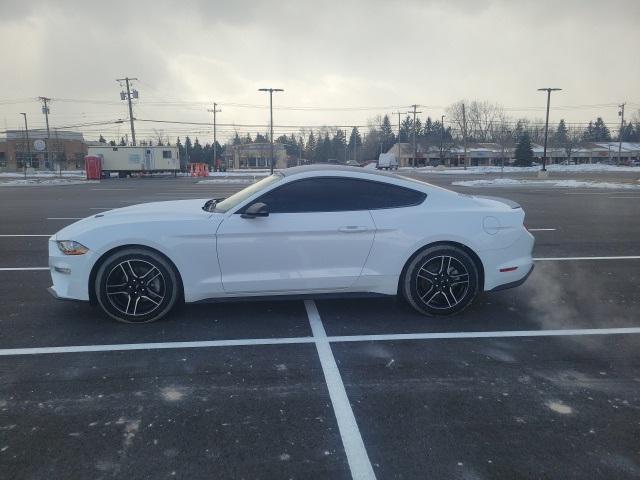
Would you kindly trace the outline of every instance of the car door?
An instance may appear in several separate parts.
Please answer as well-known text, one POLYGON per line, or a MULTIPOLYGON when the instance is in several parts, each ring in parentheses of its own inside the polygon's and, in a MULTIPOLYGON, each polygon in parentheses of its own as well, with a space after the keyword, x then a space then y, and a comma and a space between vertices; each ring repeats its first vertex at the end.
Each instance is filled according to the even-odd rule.
POLYGON ((375 234, 375 226, 368 210, 357 208, 354 198, 353 186, 349 179, 326 177, 316 177, 287 182, 250 203, 262 202, 267 205, 269 216, 244 219, 242 215, 246 207, 227 217, 217 230, 217 249, 224 291, 231 293, 237 293, 331 291, 345 289, 357 282, 369 254, 375 234))

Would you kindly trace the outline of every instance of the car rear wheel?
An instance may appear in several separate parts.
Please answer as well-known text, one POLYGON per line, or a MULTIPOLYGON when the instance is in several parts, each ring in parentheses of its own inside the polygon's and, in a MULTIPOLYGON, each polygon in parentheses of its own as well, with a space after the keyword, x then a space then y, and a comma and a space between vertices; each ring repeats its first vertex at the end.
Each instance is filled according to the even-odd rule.
POLYGON ((97 272, 94 288, 98 303, 105 313, 115 320, 126 323, 148 323, 158 320, 166 315, 175 305, 179 296, 179 284, 177 274, 173 266, 163 257, 155 252, 139 248, 132 248, 119 251, 110 256, 102 263, 97 272))
POLYGON ((472 258, 463 250, 454 246, 434 246, 424 250, 414 257, 408 265, 402 284, 402 290, 405 297, 414 309, 423 314, 431 316, 443 316, 455 314, 460 312, 469 306, 477 295, 479 286, 478 270, 472 258))

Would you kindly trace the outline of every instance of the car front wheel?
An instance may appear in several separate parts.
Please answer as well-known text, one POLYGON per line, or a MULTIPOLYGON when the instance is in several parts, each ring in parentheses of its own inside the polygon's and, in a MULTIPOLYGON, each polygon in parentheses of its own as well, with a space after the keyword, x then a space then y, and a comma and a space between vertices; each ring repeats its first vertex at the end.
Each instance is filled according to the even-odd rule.
POLYGON ((469 306, 477 295, 479 286, 479 275, 477 267, 471 257, 463 250, 454 246, 435 246, 426 249, 418 254, 408 265, 402 284, 402 290, 405 297, 414 309, 423 314, 433 316, 443 316, 455 314, 460 312, 469 306))
POLYGON ((173 266, 163 257, 155 252, 149 250, 137 248, 132 248, 119 251, 110 256, 102 263, 97 272, 94 286, 96 297, 100 306, 107 315, 118 321, 128 323, 146 323, 155 321, 165 316, 175 305, 179 296, 179 285, 178 278, 173 266))

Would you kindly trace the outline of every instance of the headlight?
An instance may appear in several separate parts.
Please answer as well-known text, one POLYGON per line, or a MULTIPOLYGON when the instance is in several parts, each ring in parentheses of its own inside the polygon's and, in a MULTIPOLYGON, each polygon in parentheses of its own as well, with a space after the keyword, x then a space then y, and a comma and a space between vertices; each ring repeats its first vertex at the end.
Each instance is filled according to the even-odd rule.
POLYGON ((63 254, 68 255, 82 255, 86 253, 89 249, 83 245, 75 241, 69 240, 64 240, 60 241, 57 241, 57 245, 59 249, 63 254))

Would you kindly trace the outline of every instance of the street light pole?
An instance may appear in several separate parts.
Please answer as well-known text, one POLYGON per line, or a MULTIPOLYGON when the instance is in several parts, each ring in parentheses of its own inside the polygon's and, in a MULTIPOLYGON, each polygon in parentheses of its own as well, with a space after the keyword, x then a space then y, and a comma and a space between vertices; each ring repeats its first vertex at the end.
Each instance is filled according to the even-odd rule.
POLYGON ((549 115, 550 103, 550 96, 552 91, 558 91, 563 90, 560 88, 539 88, 538 91, 546 91, 547 93, 546 119, 545 124, 545 130, 544 143, 542 163, 542 171, 546 171, 546 156, 547 150, 548 128, 549 115))
POLYGON ((213 113, 214 123, 213 122, 214 132, 213 153, 214 153, 213 158, 213 168, 216 169, 217 167, 217 145, 216 147, 217 139, 217 133, 216 128, 217 124, 216 119, 216 114, 222 111, 218 109, 217 108, 217 103, 213 102, 213 109, 208 109, 208 112, 212 112, 213 113))
MULTIPOLYGON (((20 113, 22 114, 24 118, 25 132, 27 151, 27 156, 29 163, 29 167, 31 167, 31 162, 30 143, 29 136, 28 132, 27 117, 26 113, 22 112, 20 113)), ((27 171, 26 162, 24 159, 23 161, 24 177, 26 178, 27 171)))
POLYGON ((283 89, 275 88, 260 88, 258 91, 269 92, 270 119, 270 152, 271 156, 270 161, 270 173, 273 174, 274 168, 274 152, 273 129, 273 109, 272 102, 273 92, 283 92, 283 89))
POLYGON ((445 115, 441 115, 441 130, 440 149, 440 161, 442 166, 444 164, 443 159, 443 149, 444 129, 444 121, 445 115))

